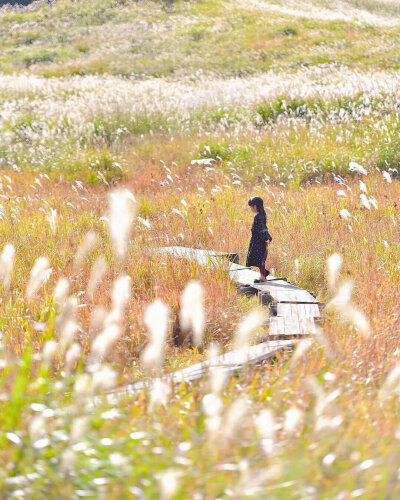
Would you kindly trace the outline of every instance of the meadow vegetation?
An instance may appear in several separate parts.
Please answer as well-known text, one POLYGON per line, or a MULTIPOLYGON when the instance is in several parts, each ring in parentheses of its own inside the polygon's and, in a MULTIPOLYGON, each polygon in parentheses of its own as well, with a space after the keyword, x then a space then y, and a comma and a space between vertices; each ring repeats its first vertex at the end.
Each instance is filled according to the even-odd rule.
POLYGON ((399 358, 400 232, 398 44, 397 2, 347 1, 333 8, 330 1, 284 2, 218 0, 214 1, 136 2, 125 0, 61 1, 28 9, 6 9, 0 13, 0 209, 1 354, 0 495, 5 498, 239 498, 396 498, 399 494, 399 358), (265 334, 265 327, 253 324, 257 299, 241 296, 228 278, 226 262, 214 269, 155 253, 159 246, 174 245, 237 252, 244 263, 252 218, 246 203, 253 194, 264 197, 272 240, 268 264, 273 272, 316 294, 327 305, 319 333, 269 363, 228 378, 217 372, 198 384, 170 386, 158 378, 138 394, 111 393, 126 384, 176 370, 233 347, 239 336, 265 334), (171 334, 183 313, 197 325, 203 340, 195 347, 188 338, 176 347, 171 334))

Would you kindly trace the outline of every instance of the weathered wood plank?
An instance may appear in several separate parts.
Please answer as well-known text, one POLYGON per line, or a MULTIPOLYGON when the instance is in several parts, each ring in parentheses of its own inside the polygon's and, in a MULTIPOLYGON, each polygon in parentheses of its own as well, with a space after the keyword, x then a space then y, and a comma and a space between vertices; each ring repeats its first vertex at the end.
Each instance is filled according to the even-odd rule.
POLYGON ((285 335, 285 318, 283 317, 277 316, 275 317, 271 317, 269 321, 269 335, 274 336, 281 336, 285 335))
POLYGON ((310 293, 282 280, 277 280, 269 281, 269 279, 266 283, 260 284, 256 284, 252 285, 255 289, 263 291, 268 291, 274 299, 279 302, 285 301, 292 302, 304 302, 317 303, 317 301, 310 293))
POLYGON ((197 381, 204 377, 210 370, 222 370, 230 374, 235 373, 248 365, 254 365, 276 356, 286 349, 290 349, 296 344, 296 340, 272 340, 238 350, 232 351, 191 366, 156 379, 149 379, 125 386, 121 389, 114 392, 120 396, 137 393, 152 386, 156 380, 173 383, 189 383, 197 381))
POLYGON ((292 305, 290 304, 286 304, 278 303, 277 306, 277 316, 292 317, 292 305))
POLYGON ((284 320, 285 329, 284 332, 285 335, 300 335, 302 332, 301 321, 298 320, 300 319, 296 319, 291 317, 285 317, 284 320))

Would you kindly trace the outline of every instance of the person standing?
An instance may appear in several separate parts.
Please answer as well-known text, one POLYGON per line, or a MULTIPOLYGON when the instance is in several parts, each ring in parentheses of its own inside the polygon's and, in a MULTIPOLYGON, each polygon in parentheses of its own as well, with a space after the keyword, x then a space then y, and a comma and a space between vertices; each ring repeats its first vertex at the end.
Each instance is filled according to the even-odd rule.
POLYGON ((273 240, 267 229, 267 219, 262 198, 256 196, 251 198, 248 202, 248 204, 255 215, 251 231, 252 233, 247 255, 246 266, 249 267, 258 267, 260 271, 260 279, 253 280, 256 283, 261 283, 267 281, 267 276, 271 273, 265 268, 265 264, 268 253, 268 244, 273 240))

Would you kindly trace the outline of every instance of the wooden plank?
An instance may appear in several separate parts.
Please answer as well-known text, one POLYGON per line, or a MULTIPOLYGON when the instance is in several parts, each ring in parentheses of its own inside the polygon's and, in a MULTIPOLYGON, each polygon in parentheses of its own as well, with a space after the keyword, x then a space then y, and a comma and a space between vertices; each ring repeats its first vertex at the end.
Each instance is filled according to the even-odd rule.
POLYGON ((286 304, 278 303, 277 306, 277 316, 292 317, 292 313, 291 304, 286 304))
POLYGON ((286 317, 284 318, 285 328, 285 335, 298 335, 302 332, 299 320, 290 317, 286 317))
POLYGON ((261 284, 255 284, 253 285, 255 289, 263 291, 268 291, 275 300, 280 302, 284 301, 291 302, 304 302, 317 303, 317 301, 310 293, 286 282, 282 280, 276 281, 274 281, 261 284))
POLYGON ((284 316, 285 317, 279 316, 275 317, 271 317, 270 320, 269 336, 275 337, 276 336, 282 337, 289 336, 304 335, 308 335, 315 334, 316 329, 315 324, 312 318, 296 318, 284 316))
POLYGON ((301 321, 301 326, 302 334, 307 335, 311 335, 316 333, 316 327, 315 323, 314 318, 302 318, 301 321))
POLYGON ((304 304, 305 312, 304 316, 308 318, 313 318, 320 317, 320 312, 318 304, 304 304))
POLYGON ((296 340, 270 340, 265 342, 238 350, 232 351, 191 366, 156 379, 150 379, 125 386, 114 391, 111 396, 117 395, 121 396, 129 394, 134 394, 152 386, 157 381, 161 381, 173 383, 188 383, 197 381, 204 377, 209 371, 218 370, 222 370, 228 373, 234 373, 248 365, 254 365, 274 357, 283 350, 291 348, 296 344, 296 340))
POLYGON ((277 316, 275 317, 271 317, 269 323, 269 334, 275 336, 285 335, 285 324, 284 317, 281 317, 277 316))

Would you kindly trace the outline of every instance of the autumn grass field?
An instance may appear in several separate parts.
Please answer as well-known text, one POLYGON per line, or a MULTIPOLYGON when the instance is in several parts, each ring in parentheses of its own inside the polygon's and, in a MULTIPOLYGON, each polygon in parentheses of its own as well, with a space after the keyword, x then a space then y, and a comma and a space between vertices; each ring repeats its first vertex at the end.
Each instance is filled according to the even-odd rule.
POLYGON ((395 0, 326 2, 234 1, 133 2, 128 0, 62 1, 0 10, 0 347, 0 498, 216 498, 383 499, 399 497, 400 295, 400 107, 398 46, 400 42, 399 6, 395 0), (125 385, 183 368, 267 333, 256 298, 241 296, 229 278, 227 261, 214 268, 156 253, 157 247, 175 245, 239 253, 241 264, 245 260, 252 219, 247 200, 254 195, 263 196, 272 238, 267 265, 272 272, 314 293, 326 306, 317 334, 262 366, 250 367, 231 379, 213 372, 202 382, 172 386, 157 379, 147 389, 134 395, 109 396, 125 385), (201 338, 197 343, 186 334, 176 346, 172 333, 186 320, 201 338))

